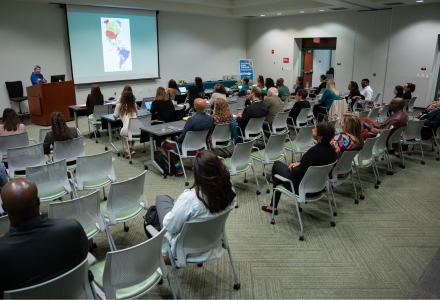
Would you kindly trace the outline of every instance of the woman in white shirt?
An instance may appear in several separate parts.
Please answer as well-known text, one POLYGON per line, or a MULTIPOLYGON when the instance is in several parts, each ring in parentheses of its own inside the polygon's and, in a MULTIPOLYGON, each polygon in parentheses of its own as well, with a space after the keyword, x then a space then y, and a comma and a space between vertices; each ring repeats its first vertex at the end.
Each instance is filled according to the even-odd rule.
MULTIPOLYGON (((128 91, 122 92, 120 104, 119 102, 115 108, 114 117, 115 119, 119 117, 123 124, 120 134, 122 137, 124 144, 127 144, 125 138, 128 134, 129 118, 137 118, 137 107, 133 93, 128 91)), ((129 141, 129 149, 125 150, 125 158, 129 158, 129 150, 133 155, 135 152, 133 147, 134 145, 134 141, 129 141)))
MULTIPOLYGON (((167 230, 163 244, 162 251, 165 263, 169 264, 170 260, 167 249, 167 243, 170 243, 173 256, 176 256, 176 242, 186 221, 203 221, 211 219, 228 211, 234 208, 236 195, 233 189, 228 170, 213 151, 204 150, 202 151, 196 151, 196 155, 193 162, 194 184, 190 189, 186 190, 175 200, 168 196, 164 195, 157 196, 156 201, 156 207, 161 227, 167 230)), ((221 256, 222 246, 220 241, 216 248, 203 253, 192 255, 188 257, 188 262, 201 262, 211 259, 219 258, 221 256)))

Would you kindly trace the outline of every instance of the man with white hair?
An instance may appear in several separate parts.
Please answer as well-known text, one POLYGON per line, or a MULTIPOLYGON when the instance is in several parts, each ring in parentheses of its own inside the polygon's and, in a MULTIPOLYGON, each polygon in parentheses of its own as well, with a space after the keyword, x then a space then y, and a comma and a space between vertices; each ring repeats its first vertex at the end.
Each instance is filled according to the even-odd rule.
POLYGON ((264 100, 264 104, 266 105, 268 109, 268 113, 265 119, 267 123, 272 124, 275 117, 279 112, 284 112, 284 107, 283 103, 279 97, 278 96, 278 91, 275 87, 271 87, 268 91, 267 95, 264 100))

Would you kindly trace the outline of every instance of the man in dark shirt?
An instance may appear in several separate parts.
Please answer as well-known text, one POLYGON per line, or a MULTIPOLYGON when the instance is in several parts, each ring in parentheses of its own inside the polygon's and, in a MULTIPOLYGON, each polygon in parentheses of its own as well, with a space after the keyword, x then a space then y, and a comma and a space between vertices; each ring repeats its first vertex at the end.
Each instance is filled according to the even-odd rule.
POLYGON ((44 282, 59 276, 72 269, 87 258, 88 250, 88 240, 82 226, 76 220, 58 219, 50 219, 40 214, 39 209, 40 202, 36 185, 24 178, 10 180, 1 190, 3 209, 8 213, 11 225, 8 233, 0 239, 0 299, 4 291, 27 287, 44 282))
POLYGON ((251 91, 250 96, 251 105, 247 106, 242 113, 238 113, 237 118, 238 125, 241 129, 244 135, 246 126, 251 118, 257 118, 266 117, 268 113, 268 107, 260 100, 261 94, 261 90, 257 87, 253 87, 251 91))
POLYGON ((426 140, 430 139, 433 135, 433 131, 432 130, 436 131, 439 126, 440 128, 440 107, 438 107, 433 109, 426 113, 421 114, 418 118, 414 118, 413 121, 420 121, 418 120, 424 121, 424 123, 425 127, 422 128, 421 133, 422 140, 426 140))

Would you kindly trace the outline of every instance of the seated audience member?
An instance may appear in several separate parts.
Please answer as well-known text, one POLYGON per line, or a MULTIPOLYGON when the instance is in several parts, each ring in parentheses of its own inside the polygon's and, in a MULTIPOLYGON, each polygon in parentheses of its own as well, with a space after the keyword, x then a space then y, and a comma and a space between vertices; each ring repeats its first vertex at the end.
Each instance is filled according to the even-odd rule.
POLYGON ((7 136, 24 133, 26 132, 26 128, 24 124, 22 124, 20 119, 16 112, 12 109, 11 108, 7 108, 3 110, 2 122, 0 125, 0 136, 7 136))
MULTIPOLYGON (((308 150, 303 156, 300 162, 291 163, 288 167, 280 161, 276 161, 273 165, 272 170, 272 175, 268 175, 268 181, 273 183, 273 187, 282 184, 286 189, 291 190, 290 182, 284 182, 276 178, 275 175, 279 174, 279 175, 292 181, 296 195, 299 193, 299 185, 309 167, 327 165, 333 163, 338 159, 334 147, 330 144, 335 134, 335 130, 333 124, 326 122, 321 122, 316 125, 312 132, 312 136, 317 142, 317 144, 308 150)), ((274 196, 275 204, 274 208, 272 207, 272 202, 266 206, 262 206, 262 210, 271 213, 273 208, 275 209, 275 214, 278 214, 277 207, 282 193, 274 191, 275 195, 274 196)))
POLYGON ((352 110, 353 111, 358 108, 362 108, 362 106, 358 104, 358 107, 355 108, 353 107, 356 100, 356 99, 360 98, 361 94, 360 93, 359 88, 357 83, 353 81, 350 81, 348 86, 349 94, 349 95, 344 97, 342 96, 341 95, 341 99, 345 99, 350 105, 352 110))
POLYGON ((261 88, 259 89, 262 90, 264 89, 265 80, 264 82, 264 77, 262 75, 258 75, 257 78, 257 87, 261 88))
POLYGON ((417 118, 412 119, 418 121, 424 121, 424 126, 426 126, 427 127, 422 127, 421 134, 422 140, 426 140, 430 139, 433 135, 433 134, 432 130, 436 131, 439 126, 440 128, 440 107, 436 107, 438 108, 433 109, 426 113, 422 114, 417 118))
POLYGON ((321 83, 320 84, 318 87, 313 88, 313 91, 314 89, 316 95, 320 94, 321 90, 324 88, 326 88, 326 77, 327 79, 326 75, 322 74, 319 79, 321 83))
POLYGON ((187 97, 185 101, 186 112, 187 114, 192 110, 194 109, 194 100, 198 98, 200 98, 200 96, 196 86, 192 85, 194 86, 190 86, 188 89, 187 97))
POLYGON ((422 113, 426 113, 438 107, 440 107, 440 96, 437 101, 435 101, 430 104, 424 109, 423 108, 422 113))
POLYGON ((357 100, 355 99, 360 99, 358 103, 365 107, 365 104, 373 101, 373 91, 369 84, 370 83, 369 79, 365 78, 366 79, 362 79, 361 84, 362 88, 360 91, 361 96, 355 96, 351 99, 357 100))
MULTIPOLYGON (((233 119, 233 115, 230 109, 229 105, 225 99, 219 98, 218 98, 216 102, 216 108, 215 112, 212 117, 213 117, 213 126, 212 130, 214 130, 215 126, 219 124, 225 124, 230 123, 233 119)), ((208 141, 211 145, 212 141, 212 132, 209 136, 208 141)))
MULTIPOLYGON (((169 150, 174 149, 175 152, 178 152, 177 147, 179 147, 180 154, 182 150, 181 146, 188 131, 199 131, 210 130, 213 125, 213 118, 205 113, 206 101, 201 98, 197 98, 194 102, 194 108, 196 113, 186 121, 185 125, 181 133, 175 142, 165 141, 161 144, 167 157, 169 150)), ((176 167, 177 171, 177 175, 184 174, 179 162, 179 157, 171 153, 170 158, 171 163, 176 167)), ((192 155, 191 153, 188 155, 192 155)))
POLYGON ((196 86, 199 93, 204 93, 205 89, 201 77, 195 77, 195 82, 194 80, 195 86, 196 86))
POLYGON ((179 89, 178 88, 176 81, 172 79, 170 79, 168 83, 168 85, 167 94, 169 95, 169 99, 171 100, 175 100, 175 96, 181 94, 179 89))
POLYGON ((71 140, 78 137, 78 133, 76 128, 72 127, 68 127, 66 123, 65 116, 60 112, 53 112, 51 116, 51 127, 52 131, 48 132, 45 137, 43 144, 44 153, 48 155, 52 149, 53 151, 53 145, 55 141, 62 141, 71 140))
POLYGON ((3 209, 8 213, 10 224, 9 232, 0 238, 0 263, 1 267, 0 278, 0 296, 6 290, 11 290, 23 288, 39 284, 59 276, 74 268, 87 258, 89 243, 83 228, 75 219, 50 219, 39 211, 40 202, 36 185, 24 178, 17 178, 8 182, 1 191, 3 209))
POLYGON ((412 83, 406 83, 403 87, 404 92, 402 97, 404 100, 407 99, 412 99, 412 93, 415 91, 416 85, 412 83))
POLYGON ((266 78, 265 83, 265 87, 261 90, 262 96, 266 96, 268 91, 271 87, 275 87, 275 86, 274 82, 272 78, 266 78))
POLYGON ((172 100, 169 100, 167 93, 163 87, 158 87, 156 91, 156 95, 152 103, 150 111, 152 115, 152 120, 157 120, 162 121, 166 123, 173 121, 173 114, 175 110, 172 100))
MULTIPOLYGON (((304 89, 300 89, 295 96, 297 101, 294 105, 292 109, 289 113, 289 117, 287 121, 289 125, 297 125, 296 120, 299 114, 303 108, 311 108, 310 102, 305 100, 308 94, 306 90, 304 89), (296 124, 292 124, 292 120, 294 123, 296 124)), ((300 124, 298 125, 302 126, 305 124, 300 124)))
MULTIPOLYGON (((119 103, 121 101, 122 93, 127 91, 133 93, 133 92, 131 86, 129 85, 125 85, 122 92, 119 96, 116 102, 117 103, 119 103)), ((134 93, 133 95, 135 102, 136 100, 136 96, 135 98, 134 93)))
POLYGON ((398 85, 396 86, 395 87, 395 88, 393 92, 395 94, 395 98, 403 98, 403 96, 404 90, 402 86, 398 85))
POLYGON ((244 78, 243 76, 242 82, 242 86, 239 90, 237 94, 241 96, 245 96, 247 92, 249 89, 249 79, 246 75, 244 78))
MULTIPOLYGON (((191 188, 186 190, 175 200, 168 196, 164 195, 160 195, 156 197, 156 207, 161 228, 165 228, 167 232, 163 241, 162 253, 166 264, 170 264, 167 243, 169 243, 174 257, 176 257, 176 242, 182 230, 184 223, 189 221, 194 222, 206 221, 218 216, 229 211, 234 208, 236 201, 236 195, 233 189, 229 172, 214 152, 206 150, 197 151, 193 163, 194 183, 191 188)), ((222 250, 222 243, 220 240, 214 249, 199 254, 195 254, 188 257, 188 261, 193 262, 202 262, 212 259, 220 258, 222 250)))
POLYGON ((278 91, 275 87, 271 87, 268 91, 267 95, 264 100, 263 102, 267 107, 268 111, 265 120, 267 123, 272 124, 275 117, 279 112, 284 112, 284 107, 283 103, 279 97, 278 92, 278 91))
POLYGON ((241 129, 244 135, 245 133, 245 129, 248 123, 251 118, 257 118, 266 117, 268 113, 268 109, 266 105, 260 100, 261 96, 261 90, 257 87, 253 87, 250 93, 250 98, 251 104, 244 109, 242 113, 238 113, 237 118, 237 124, 241 129))
POLYGON ((284 85, 284 79, 282 78, 278 78, 276 82, 278 93, 279 97, 282 98, 286 97, 286 99, 289 98, 290 94, 289 88, 288 87, 284 85))
MULTIPOLYGON (((128 136, 128 132, 129 120, 131 118, 137 118, 137 107, 134 96, 131 92, 127 91, 122 93, 121 101, 116 105, 114 113, 114 119, 120 118, 123 124, 120 134, 122 138, 124 144, 127 145, 126 137, 128 136)), ((129 149, 126 149, 124 155, 127 159, 130 157, 129 152, 130 151, 132 155, 135 154, 134 147, 134 141, 128 141, 129 149)))
POLYGON ((393 131, 399 128, 407 125, 408 119, 407 113, 403 111, 405 101, 401 98, 393 98, 389 105, 389 111, 393 113, 384 123, 378 124, 372 120, 366 117, 361 120, 362 122, 363 130, 362 134, 364 138, 364 140, 368 138, 373 137, 380 133, 385 129, 390 129, 393 125, 393 131))
POLYGON ((361 121, 357 115, 353 114, 344 114, 342 119, 340 123, 342 132, 336 134, 330 143, 335 149, 337 156, 338 161, 342 155, 344 151, 348 151, 361 150, 364 144, 364 140, 362 136, 362 130, 361 121))
MULTIPOLYGON (((97 105, 104 105, 104 99, 99 86, 94 84, 91 88, 91 90, 90 94, 88 94, 86 102, 87 112, 87 113, 89 120, 93 120, 94 116, 93 117, 94 106, 97 105)), ((99 130, 101 126, 102 125, 95 125, 95 133, 97 137, 100 137, 100 133, 99 130)))
POLYGON ((227 94, 225 87, 221 84, 216 84, 214 87, 214 89, 213 94, 212 94, 210 99, 209 104, 211 107, 211 108, 215 107, 215 102, 217 98, 227 99, 226 92, 227 94))
MULTIPOLYGON (((0 162, 0 192, 1 190, 5 184, 9 181, 9 177, 6 171, 4 164, 0 162)), ((1 208, 0 207, 0 211, 1 213, 1 208)), ((1 204, 1 199, 0 202, 1 204)), ((1 214, 0 215, 1 217, 1 214)))
POLYGON ((318 100, 318 102, 313 108, 313 113, 318 122, 322 121, 324 117, 321 115, 318 118, 318 114, 324 114, 327 115, 327 112, 330 108, 334 100, 340 100, 340 96, 339 92, 336 88, 335 83, 333 80, 328 80, 326 85, 326 89, 320 100, 318 100))
POLYGON ((299 76, 296 79, 296 83, 294 87, 294 91, 291 95, 290 98, 294 98, 295 97, 298 90, 303 89, 304 89, 303 81, 303 77, 299 76))

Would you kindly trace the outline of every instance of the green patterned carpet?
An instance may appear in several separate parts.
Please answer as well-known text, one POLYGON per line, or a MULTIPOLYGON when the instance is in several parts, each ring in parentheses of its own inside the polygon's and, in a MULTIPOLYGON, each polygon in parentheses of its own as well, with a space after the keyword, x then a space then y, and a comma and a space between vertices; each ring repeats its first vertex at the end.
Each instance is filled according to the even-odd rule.
MULTIPOLYGON (((374 189, 374 176, 371 170, 360 170, 365 199, 355 206, 351 184, 348 180, 334 188, 338 207, 338 215, 335 219, 336 227, 331 228, 327 199, 303 206, 302 218, 304 225, 305 241, 298 241, 299 229, 294 202, 282 196, 275 225, 270 224, 270 215, 259 208, 270 203, 270 195, 265 193, 265 183, 260 165, 256 165, 257 175, 263 194, 256 196, 255 183, 251 175, 247 184, 243 183, 243 176, 232 177, 240 200, 240 206, 231 213, 227 223, 227 233, 241 285, 240 291, 233 290, 233 276, 226 250, 221 259, 205 263, 202 268, 192 265, 178 271, 185 298, 397 298, 406 298, 440 246, 440 229, 439 172, 440 162, 436 161, 430 143, 426 141, 424 145, 426 165, 421 165, 418 150, 411 156, 405 155, 406 169, 398 168, 398 158, 393 157, 394 176, 386 176, 386 164, 379 160, 378 165, 382 183, 379 189, 374 189)), ((184 190, 184 178, 169 177, 165 179, 151 167, 147 173, 144 191, 149 205, 154 204, 156 195, 165 194, 176 197, 184 190)), ((118 249, 123 249, 147 240, 142 225, 144 220, 140 216, 128 223, 130 230, 126 234, 121 224, 110 229, 118 249)), ((131 166, 125 158, 114 156, 114 165, 118 180, 124 180, 144 172, 144 162, 150 158, 148 142, 147 153, 142 153, 142 145, 135 144, 136 153, 131 166)), ((92 252, 99 261, 104 259, 109 247, 104 233, 94 238, 99 247, 92 252)), ((102 152, 108 139, 104 132, 97 145, 93 140, 86 139, 86 155, 102 152)), ((146 295, 145 298, 172 298, 167 282, 146 295)), ((30 137, 37 139, 40 126, 31 125, 27 127, 30 137)), ((87 117, 79 117, 80 130, 87 135, 87 117)), ((42 203, 41 211, 47 214, 47 203, 42 203)), ((116 140, 117 147, 121 147, 121 140, 116 140)), ((192 172, 189 170, 189 181, 192 182, 192 172)), ((69 122, 69 126, 74 126, 74 122, 69 122)), ((188 167, 192 162, 186 161, 188 167)))

